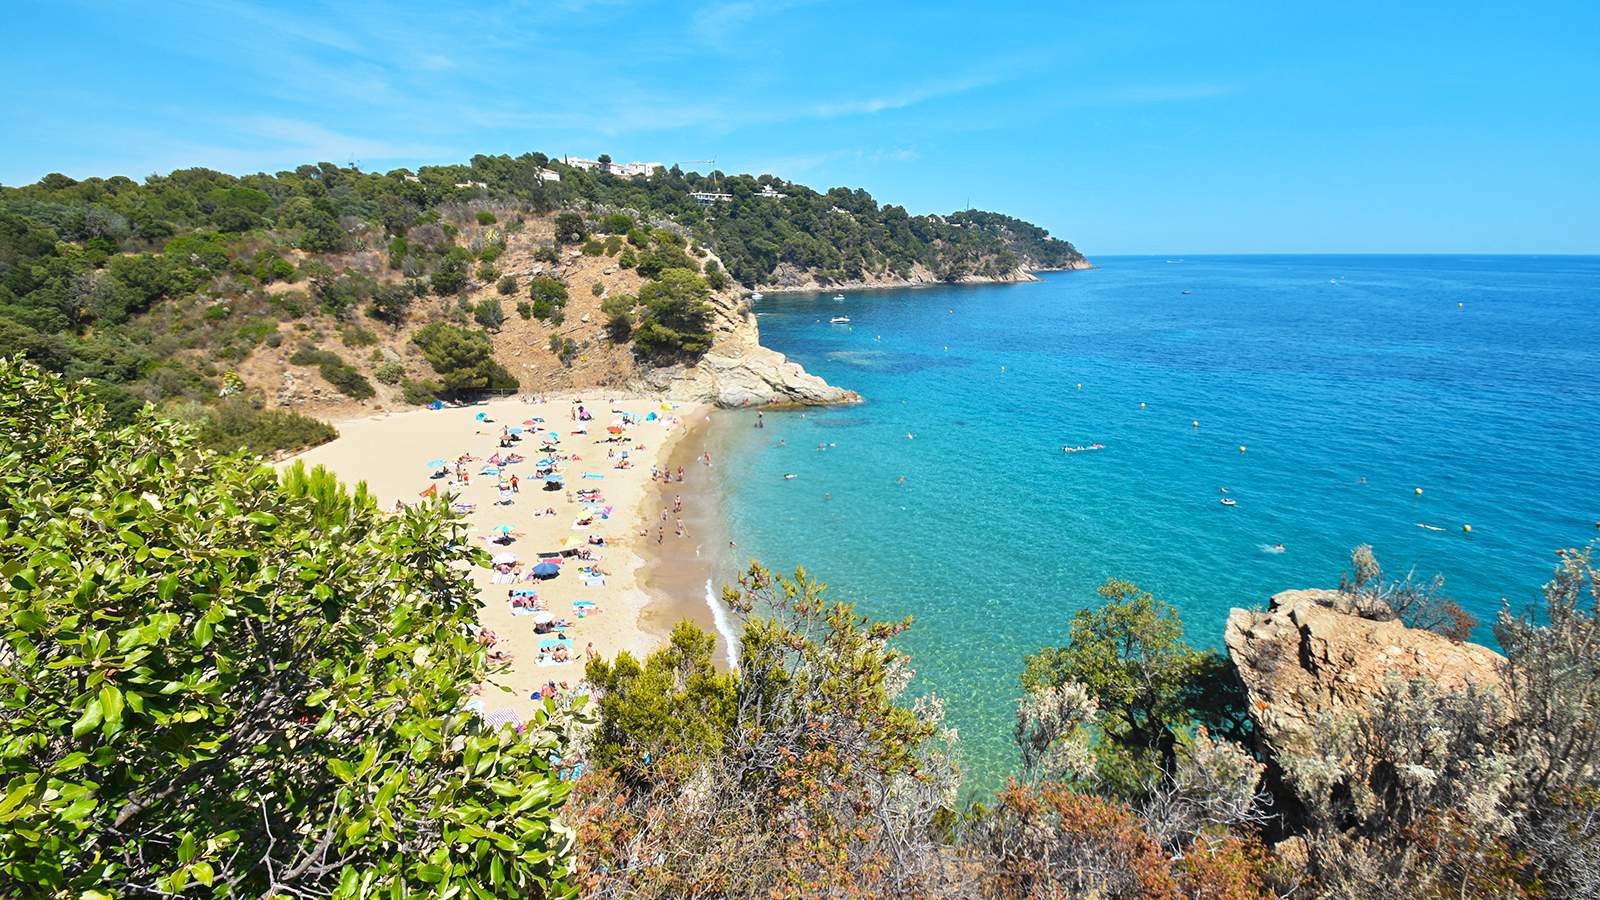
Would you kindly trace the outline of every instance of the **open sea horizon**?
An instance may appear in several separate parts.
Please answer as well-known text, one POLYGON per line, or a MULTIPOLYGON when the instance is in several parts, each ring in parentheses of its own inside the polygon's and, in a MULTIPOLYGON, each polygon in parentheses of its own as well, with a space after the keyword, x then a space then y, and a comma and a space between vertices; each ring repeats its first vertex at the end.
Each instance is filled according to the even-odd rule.
POLYGON ((1094 589, 1110 577, 1134 581, 1181 611, 1191 644, 1218 648, 1230 608, 1261 606, 1278 590, 1336 586, 1354 545, 1369 542, 1390 576, 1443 576, 1446 591, 1481 621, 1474 639, 1493 645, 1490 627, 1502 604, 1533 603, 1562 549, 1600 536, 1600 257, 1275 255, 1096 258, 1093 270, 1044 274, 1032 283, 783 295, 756 303, 763 342, 833 383, 862 393, 860 406, 777 413, 719 413, 706 438, 738 562, 754 558, 782 571, 800 565, 873 618, 915 620, 897 644, 913 657, 916 693, 937 692, 958 730, 968 791, 997 788, 1015 765, 1010 735, 1024 654, 1065 641, 1072 614, 1099 602, 1094 589))

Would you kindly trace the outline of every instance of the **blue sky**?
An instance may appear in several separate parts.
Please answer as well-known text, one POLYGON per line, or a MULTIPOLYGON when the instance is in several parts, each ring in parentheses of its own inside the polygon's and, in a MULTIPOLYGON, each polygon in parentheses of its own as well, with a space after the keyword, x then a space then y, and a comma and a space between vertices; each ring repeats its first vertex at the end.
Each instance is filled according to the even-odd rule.
POLYGON ((846 184, 921 213, 977 206, 1022 216, 1074 241, 1086 254, 1331 251, 1600 253, 1600 3, 1465 3, 855 3, 748 0, 697 4, 595 0, 521 4, 259 3, 231 0, 145 4, 24 1, 8 4, 6 53, 0 56, 0 183, 25 184, 46 173, 138 176, 195 164, 243 174, 325 159, 379 170, 531 150, 670 162, 714 158, 723 171, 769 172, 819 188, 846 184))

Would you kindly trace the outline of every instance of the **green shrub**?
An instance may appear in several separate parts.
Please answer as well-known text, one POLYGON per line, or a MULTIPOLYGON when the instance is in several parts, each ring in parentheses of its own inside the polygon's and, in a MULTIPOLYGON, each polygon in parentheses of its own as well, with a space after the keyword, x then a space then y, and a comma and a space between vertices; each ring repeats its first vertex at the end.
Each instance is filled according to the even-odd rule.
POLYGON ((516 293, 518 285, 515 275, 505 275, 498 280, 496 287, 498 293, 502 296, 509 296, 516 293))
POLYGON ((475 305, 473 313, 475 321, 480 325, 493 331, 498 331, 504 324, 506 317, 501 301, 496 298, 486 298, 475 305))
POLYGON ((533 317, 534 309, 532 303, 526 300, 522 300, 517 303, 516 308, 518 315, 524 320, 529 320, 533 317))
POLYGON ((618 254, 622 248, 623 244, 623 240, 618 234, 612 234, 604 241, 603 248, 605 255, 610 256, 614 256, 618 254))
POLYGON ((494 262, 502 255, 505 249, 505 244, 501 242, 497 241, 486 245, 479 251, 478 257, 481 261, 488 262, 494 262))
POLYGON ((555 334, 551 334, 548 343, 549 348, 557 355, 563 366, 570 366, 572 359, 577 355, 578 347, 573 339, 555 334))
POLYGON ((540 275, 530 280, 530 295, 534 316, 544 321, 555 321, 562 315, 562 311, 568 301, 568 292, 564 283, 552 276, 540 275))
POLYGON ((332 426, 314 418, 288 411, 257 409, 241 398, 210 408, 199 424, 199 437, 202 445, 220 452, 231 452, 241 449, 251 453, 266 455, 297 451, 333 440, 339 435, 332 426))
POLYGON ((516 389, 518 381, 494 359, 492 343, 487 334, 441 323, 433 323, 419 330, 413 337, 413 341, 420 349, 442 381, 441 390, 451 394, 460 394, 491 389, 516 389))
POLYGON ((359 400, 369 399, 377 393, 365 376, 334 353, 308 346, 302 346, 290 358, 290 364, 305 366, 317 366, 321 376, 342 393, 359 400))
POLYGON ((596 297, 602 296, 605 292, 605 286, 603 282, 598 279, 591 284, 591 294, 596 297))
POLYGON ((0 360, 0 447, 11 461, 0 485, 0 556, 9 574, 0 585, 5 654, 0 676, 5 741, 0 746, 5 841, 0 841, 0 896, 249 896, 422 895, 463 888, 470 895, 565 896, 572 894, 569 843, 555 823, 569 786, 555 777, 550 760, 566 754, 562 730, 540 714, 530 733, 494 732, 468 710, 472 686, 486 679, 484 650, 472 635, 479 602, 468 572, 484 555, 470 548, 443 503, 426 503, 402 516, 387 516, 363 487, 347 488, 326 471, 291 467, 282 477, 259 457, 220 458, 199 445, 191 427, 150 417, 116 430, 82 387, 0 360), (459 840, 491 823, 496 840, 459 840))
POLYGON ((403 380, 401 384, 403 398, 406 403, 414 405, 425 405, 431 403, 440 398, 442 387, 438 382, 431 379, 408 379, 403 380))
POLYGON ((374 369, 373 374, 376 379, 382 383, 390 385, 398 385, 405 374, 405 367, 399 360, 380 362, 374 369))
POLYGON ((632 218, 624 213, 617 212, 608 214, 600 219, 596 226, 596 231, 614 236, 625 235, 633 229, 635 224, 632 218))
POLYGON ((486 283, 496 281, 500 276, 500 272, 495 266, 488 262, 483 262, 478 267, 475 273, 477 280, 486 283))
POLYGON ((633 311, 638 302, 635 296, 627 294, 617 294, 601 302, 601 311, 606 317, 606 329, 609 337, 616 343, 624 343, 630 338, 633 327, 633 311))
POLYGON ((638 261, 637 256, 631 247, 622 250, 618 258, 618 265, 624 269, 631 269, 636 267, 638 261))
POLYGON ((481 210, 476 213, 475 217, 478 224, 484 226, 493 224, 498 220, 494 213, 487 210, 481 210))
POLYGON ((586 238, 588 233, 583 217, 575 212, 567 211, 558 214, 554 222, 555 230, 555 240, 557 244, 575 244, 583 242, 586 238))
POLYGON ((594 257, 601 256, 604 252, 604 246, 601 242, 591 238, 583 243, 580 249, 584 255, 594 257))
POLYGON ((281 332, 275 330, 267 335, 264 340, 266 345, 271 348, 276 348, 282 345, 283 337, 281 332))

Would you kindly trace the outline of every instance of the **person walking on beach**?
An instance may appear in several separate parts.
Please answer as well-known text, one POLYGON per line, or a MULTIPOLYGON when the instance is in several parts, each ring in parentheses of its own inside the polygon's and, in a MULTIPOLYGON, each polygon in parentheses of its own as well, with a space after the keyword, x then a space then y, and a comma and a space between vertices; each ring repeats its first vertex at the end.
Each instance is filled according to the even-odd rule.
POLYGON ((683 518, 678 518, 676 521, 676 533, 679 538, 684 537, 685 533, 685 528, 683 518))
POLYGON ((683 499, 680 493, 679 495, 675 495, 673 507, 673 512, 681 512, 683 508, 683 499))
POLYGON ((512 474, 510 481, 510 485, 512 493, 520 493, 519 481, 516 474, 512 474))

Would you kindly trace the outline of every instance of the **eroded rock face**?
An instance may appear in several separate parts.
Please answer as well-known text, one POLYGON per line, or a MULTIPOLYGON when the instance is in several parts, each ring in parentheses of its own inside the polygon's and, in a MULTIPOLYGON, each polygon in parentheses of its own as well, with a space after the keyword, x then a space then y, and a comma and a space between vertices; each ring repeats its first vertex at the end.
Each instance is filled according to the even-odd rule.
POLYGON ((633 387, 644 391, 664 393, 674 400, 709 402, 725 408, 777 405, 820 405, 859 402, 860 398, 855 392, 834 387, 774 350, 760 345, 756 316, 737 294, 726 293, 711 298, 713 343, 711 349, 693 366, 680 365, 646 370, 639 374, 633 387))
POLYGON ((1399 621, 1376 622, 1356 615, 1348 595, 1333 590, 1293 590, 1274 595, 1264 613, 1234 608, 1227 621, 1224 642, 1246 688, 1249 710, 1269 751, 1277 756, 1302 755, 1310 751, 1310 734, 1323 714, 1365 710, 1367 699, 1380 691, 1391 672, 1405 679, 1427 677, 1445 690, 1458 689, 1469 683, 1484 689, 1500 688, 1502 656, 1479 645, 1454 641, 1429 631, 1409 628, 1399 621))

